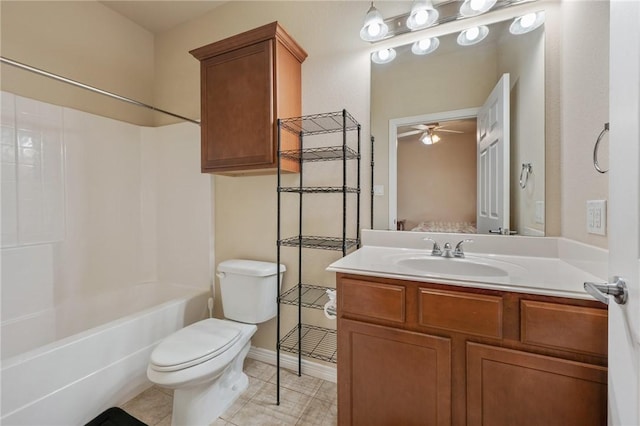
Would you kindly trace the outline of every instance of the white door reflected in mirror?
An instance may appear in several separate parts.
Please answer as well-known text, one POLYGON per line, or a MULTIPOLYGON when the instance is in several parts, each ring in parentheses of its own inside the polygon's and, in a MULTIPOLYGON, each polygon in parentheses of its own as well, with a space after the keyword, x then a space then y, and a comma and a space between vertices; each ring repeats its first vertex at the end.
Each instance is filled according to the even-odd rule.
POLYGON ((509 74, 504 74, 501 78, 478 113, 477 128, 477 161, 478 183, 477 218, 477 232, 485 234, 490 233, 503 233, 508 232, 510 226, 509 195, 510 182, 509 165, 510 160, 509 101, 510 90, 509 74))

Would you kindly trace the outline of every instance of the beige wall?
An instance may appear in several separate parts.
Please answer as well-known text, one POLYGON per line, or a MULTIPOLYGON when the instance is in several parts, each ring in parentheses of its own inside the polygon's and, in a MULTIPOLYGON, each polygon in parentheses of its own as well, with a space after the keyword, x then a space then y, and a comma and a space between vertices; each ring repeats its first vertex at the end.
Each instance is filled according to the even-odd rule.
POLYGON ((457 134, 440 132, 441 141, 433 145, 425 146, 416 138, 399 142, 397 151, 398 163, 403 165, 398 170, 398 220, 406 220, 405 229, 410 230, 423 221, 476 222, 476 133, 457 134))
MULTIPOLYGON (((277 19, 310 54, 303 66, 303 113, 312 113, 348 109, 362 124, 364 158, 368 160, 370 77, 369 45, 358 39, 359 26, 369 5, 365 2, 338 1, 314 2, 229 2, 207 14, 155 37, 96 2, 1 2, 2 17, 2 54, 134 98, 195 118, 199 116, 199 77, 197 61, 188 54, 189 50, 277 19)), ((583 26, 589 37, 585 39, 571 35, 581 21, 565 22, 570 17, 549 15, 547 22, 552 21, 553 30, 547 33, 547 125, 546 180, 561 180, 561 186, 547 193, 547 235, 562 235, 581 241, 592 241, 582 226, 570 224, 575 220, 584 220, 584 204, 587 199, 605 196, 599 189, 606 177, 594 176, 592 164, 586 159, 591 155, 592 143, 606 117, 606 106, 593 106, 606 98, 606 80, 602 71, 607 66, 606 43, 598 34, 606 31, 603 25, 583 26), (563 170, 560 174, 560 123, 566 127, 563 133, 563 170), (560 200, 563 196, 563 223, 560 231, 560 200), (570 41, 562 44, 557 36, 568 37, 570 41), (561 84, 565 84, 562 102, 559 93, 561 84), (563 71, 559 74, 548 75, 553 71, 563 71)), ((233 178, 214 177, 215 264, 235 256, 275 261, 276 185, 274 176, 233 178)), ((152 120, 146 111, 129 109, 125 105, 50 82, 39 81, 37 77, 2 66, 2 89, 43 100, 142 124, 152 120)), ((305 264, 321 284, 330 284, 333 276, 322 271, 332 253, 313 253, 314 259, 305 264)), ((273 349, 275 345, 274 321, 261 326, 253 342, 258 346, 273 349)), ((607 9, 599 2, 562 2, 577 17, 582 9, 607 9)), ((323 202, 315 217, 328 218, 339 211, 339 202, 323 202)), ((291 253, 285 260, 289 269, 285 285, 292 286, 296 272, 291 253)), ((410 2, 378 4, 382 13, 397 13, 398 5, 409 6, 410 2)), ((369 171, 366 160, 363 164, 363 194, 368 194, 369 171)), ((367 195, 363 199, 362 218, 369 218, 367 195)), ((443 105, 447 98, 439 100, 439 110, 456 109, 455 105, 443 105)), ((165 124, 176 120, 153 116, 156 124, 165 124)), ((285 311, 285 324, 293 321, 294 311, 285 311)), ((587 16, 605 24, 608 20, 590 12, 587 16)), ((384 173, 385 165, 378 162, 376 173, 384 173)), ((605 246, 607 241, 599 239, 595 244, 605 246)), ((376 136, 387 133, 374 128, 376 136)), ((296 209, 289 203, 287 211, 296 209)), ((291 175, 285 183, 296 179, 291 175)))
MULTIPOLYGON (((609 74, 608 54, 609 50, 609 3, 604 1, 583 2, 570 1, 562 3, 562 14, 568 18, 563 20, 562 35, 563 42, 561 118, 562 122, 561 169, 561 178, 563 185, 561 208, 562 214, 562 236, 602 247, 607 247, 607 236, 586 234, 586 200, 608 199, 608 175, 597 173, 593 165, 593 150, 596 139, 603 127, 604 123, 609 121, 609 86, 608 82, 609 74)), ((602 166, 608 169, 608 135, 600 146, 599 159, 602 166)))
MULTIPOLYGON (((152 34, 97 2, 91 1, 4 1, 0 2, 0 51, 3 56, 32 66, 149 104, 153 104, 154 58, 154 38, 152 34)), ((152 111, 115 100, 3 64, 1 68, 1 90, 31 98, 140 125, 153 125, 152 111)))

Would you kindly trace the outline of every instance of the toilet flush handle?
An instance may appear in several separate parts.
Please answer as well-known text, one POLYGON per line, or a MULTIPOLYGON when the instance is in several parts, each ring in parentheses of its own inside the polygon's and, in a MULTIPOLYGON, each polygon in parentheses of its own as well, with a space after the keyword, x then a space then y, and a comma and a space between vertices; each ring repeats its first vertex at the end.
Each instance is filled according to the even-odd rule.
POLYGON ((219 272, 217 274, 216 272, 216 276, 220 279, 222 279, 227 275, 223 272, 219 272))

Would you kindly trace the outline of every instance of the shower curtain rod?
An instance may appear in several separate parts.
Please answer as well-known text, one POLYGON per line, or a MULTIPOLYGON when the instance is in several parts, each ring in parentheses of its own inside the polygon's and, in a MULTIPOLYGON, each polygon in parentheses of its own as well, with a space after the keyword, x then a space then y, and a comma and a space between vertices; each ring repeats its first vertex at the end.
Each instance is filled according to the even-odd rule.
POLYGON ((165 110, 119 95, 70 79, 62 76, 45 71, 41 69, 37 68, 0 56, 0 62, 56 80, 78 87, 100 94, 122 101, 156 111, 200 126, 200 122, 165 110))

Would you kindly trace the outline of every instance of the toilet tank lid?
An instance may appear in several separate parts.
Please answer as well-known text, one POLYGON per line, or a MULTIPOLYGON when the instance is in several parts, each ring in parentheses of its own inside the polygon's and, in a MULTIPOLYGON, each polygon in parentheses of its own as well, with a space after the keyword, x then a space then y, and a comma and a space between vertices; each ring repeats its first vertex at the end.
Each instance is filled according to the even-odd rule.
MULTIPOLYGON (((217 268, 219 272, 230 273, 252 276, 266 276, 275 275, 277 272, 276 263, 250 260, 236 259, 230 259, 232 260, 227 260, 220 263, 217 268)), ((280 263, 280 272, 286 272, 286 266, 280 263)))

